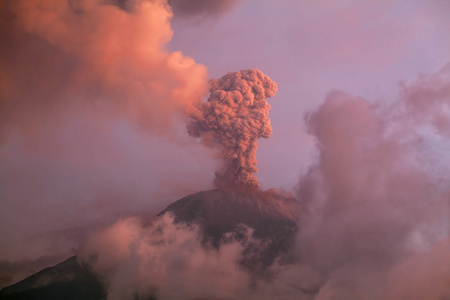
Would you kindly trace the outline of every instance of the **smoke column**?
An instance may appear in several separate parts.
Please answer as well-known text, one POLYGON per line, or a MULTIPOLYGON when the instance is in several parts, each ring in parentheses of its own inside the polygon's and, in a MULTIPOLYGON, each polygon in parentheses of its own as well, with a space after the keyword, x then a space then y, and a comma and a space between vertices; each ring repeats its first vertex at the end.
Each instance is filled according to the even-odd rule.
POLYGON ((257 172, 256 159, 257 139, 261 137, 268 138, 272 132, 270 121, 268 114, 270 107, 265 98, 274 96, 277 90, 276 83, 260 71, 256 69, 249 69, 238 72, 231 72, 217 80, 211 80, 210 95, 206 102, 202 103, 196 108, 192 108, 187 111, 189 122, 187 129, 190 136, 202 138, 207 145, 218 147, 220 151, 219 157, 224 161, 223 167, 216 172, 215 184, 219 187, 230 187, 253 188, 259 187, 258 181, 253 174, 257 172))

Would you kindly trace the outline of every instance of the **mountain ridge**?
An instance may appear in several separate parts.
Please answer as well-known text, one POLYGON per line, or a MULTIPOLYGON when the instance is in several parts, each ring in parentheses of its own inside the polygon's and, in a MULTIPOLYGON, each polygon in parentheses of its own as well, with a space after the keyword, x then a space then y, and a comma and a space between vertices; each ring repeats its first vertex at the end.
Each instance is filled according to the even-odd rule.
MULTIPOLYGON (((167 213, 173 214, 175 223, 185 223, 189 225, 197 225, 200 229, 202 243, 211 245, 218 249, 222 244, 227 242, 227 237, 232 233, 233 240, 246 244, 240 263, 246 270, 256 276, 263 277, 270 276, 265 271, 278 257, 288 261, 293 259, 289 252, 293 247, 297 229, 296 201, 294 197, 288 194, 282 194, 272 190, 265 191, 255 190, 247 192, 239 192, 230 190, 216 189, 215 190, 203 191, 186 196, 172 203, 157 215, 157 218, 167 213), (251 228, 251 237, 248 236, 247 228, 251 228), (261 243, 249 242, 249 240, 264 241, 261 243)), ((58 299, 106 299, 106 292, 100 281, 91 271, 88 265, 79 261, 75 255, 65 261, 52 267, 46 268, 29 277, 17 283, 0 290, 0 299, 5 300, 30 299, 43 299, 47 300, 58 299)), ((151 222, 143 225, 150 226, 151 222)))

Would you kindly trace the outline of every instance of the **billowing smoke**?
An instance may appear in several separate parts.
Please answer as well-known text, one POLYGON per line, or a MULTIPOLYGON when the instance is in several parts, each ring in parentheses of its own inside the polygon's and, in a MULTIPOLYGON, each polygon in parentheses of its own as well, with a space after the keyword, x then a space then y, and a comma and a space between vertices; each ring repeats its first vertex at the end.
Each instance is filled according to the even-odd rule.
POLYGON ((403 84, 400 98, 387 108, 377 106, 362 98, 339 91, 330 92, 326 98, 325 103, 307 117, 307 124, 311 133, 316 137, 318 150, 318 161, 301 179, 298 198, 306 209, 298 241, 301 260, 322 275, 324 280, 317 293, 317 299, 441 299, 447 297, 450 290, 438 281, 432 282, 436 278, 448 278, 449 259, 441 252, 448 247, 450 229, 448 219, 449 213, 447 153, 441 152, 440 148, 448 146, 448 141, 441 138, 447 134, 448 127, 446 111, 450 100, 448 67, 432 75, 423 75, 410 84, 403 84), (443 272, 432 258, 435 254, 447 271, 443 272))
POLYGON ((267 138, 273 133, 268 115, 270 107, 265 98, 274 96, 277 90, 277 84, 260 71, 255 69, 250 69, 237 72, 231 72, 219 79, 210 81, 210 95, 207 101, 196 107, 191 107, 187 112, 189 119, 187 129, 190 136, 201 137, 206 144, 220 149, 219 158, 223 159, 223 165, 216 173, 216 185, 220 187, 230 187, 255 188, 259 186, 257 179, 254 175, 257 171, 256 162, 257 138, 267 138))
POLYGON ((173 35, 169 24, 173 14, 165 0, 117 2, 97 0, 87 1, 28 0, 7 1, 1 3, 1 35, 3 41, 0 46, 1 82, 0 88, 1 114, 0 133, 4 136, 14 130, 37 140, 47 131, 54 130, 69 116, 89 113, 94 114, 96 119, 108 117, 125 118, 137 124, 142 129, 153 132, 169 132, 172 124, 181 118, 185 107, 201 100, 206 91, 206 68, 178 52, 168 53, 164 48, 173 35), (126 5, 127 9, 121 9, 120 4, 126 5))
POLYGON ((159 299, 193 299, 216 298, 231 299, 248 289, 249 277, 245 272, 241 271, 236 263, 242 249, 240 244, 231 242, 223 246, 219 252, 213 249, 206 250, 202 247, 198 235, 198 228, 188 226, 184 224, 174 224, 173 219, 170 215, 166 214, 148 227, 144 228, 138 219, 127 219, 121 220, 109 228, 99 231, 88 240, 80 251, 79 257, 82 261, 90 263, 94 272, 102 278, 108 291, 108 299, 146 299, 152 297, 159 299))
MULTIPOLYGON (((295 299, 312 299, 305 290, 314 289, 319 279, 310 268, 275 263, 270 270, 275 276, 269 280, 252 277, 239 263, 244 254, 245 243, 239 242, 233 234, 227 235, 219 250, 201 242, 201 232, 196 225, 176 224, 171 214, 166 214, 145 228, 137 218, 122 219, 108 228, 98 231, 89 238, 79 251, 79 258, 82 263, 87 263, 100 278, 107 291, 107 300, 132 299, 157 299, 164 300, 187 299, 295 299), (294 282, 293 275, 303 277, 304 282, 294 282)), ((252 237, 251 229, 247 228, 239 235, 244 235, 246 243, 251 243, 256 247, 264 247, 265 240, 258 240, 252 237)))

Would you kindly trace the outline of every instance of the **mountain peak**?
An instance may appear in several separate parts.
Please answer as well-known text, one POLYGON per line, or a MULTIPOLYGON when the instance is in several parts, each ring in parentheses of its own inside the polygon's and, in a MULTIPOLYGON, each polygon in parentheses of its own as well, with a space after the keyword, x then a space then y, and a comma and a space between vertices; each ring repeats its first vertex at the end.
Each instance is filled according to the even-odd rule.
MULTIPOLYGON (((204 191, 189 195, 171 204, 157 215, 160 217, 167 213, 173 214, 175 222, 198 226, 202 245, 206 247, 211 246, 218 249, 225 243, 235 240, 244 246, 240 265, 250 273, 258 277, 268 276, 267 269, 277 258, 289 261, 290 257, 290 252, 293 248, 297 230, 296 201, 292 196, 271 190, 265 191, 258 190, 244 191, 236 191, 220 189, 214 190, 204 191)), ((79 262, 76 257, 72 257, 67 260, 55 266, 47 268, 11 286, 5 288, 0 291, 0 299, 43 299, 47 300, 56 299, 105 299, 106 292, 99 279, 91 271, 89 266, 79 262)), ((152 225, 147 223, 144 227, 152 225)))

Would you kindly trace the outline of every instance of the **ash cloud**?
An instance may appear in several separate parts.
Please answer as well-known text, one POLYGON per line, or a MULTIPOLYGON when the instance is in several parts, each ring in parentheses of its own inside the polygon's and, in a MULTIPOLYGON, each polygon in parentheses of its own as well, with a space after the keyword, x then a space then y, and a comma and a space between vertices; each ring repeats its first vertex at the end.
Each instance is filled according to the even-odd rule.
MULTIPOLYGON (((431 142, 424 139, 430 126, 440 134, 443 127, 434 121, 442 116, 442 106, 446 106, 449 98, 448 67, 434 74, 421 76, 411 84, 403 84, 399 99, 387 109, 377 106, 362 98, 339 91, 330 92, 323 105, 306 118, 310 132, 317 138, 318 161, 300 181, 298 198, 306 209, 298 241, 301 260, 315 269, 324 279, 315 299, 404 299, 410 296, 416 299, 440 299, 449 293, 437 283, 429 285, 429 280, 446 275, 433 267, 433 253, 439 253, 449 242, 448 212, 449 206, 447 173, 434 174, 429 170, 439 167, 428 160, 426 153, 439 148, 435 141, 431 142)), ((434 155, 444 159, 445 155, 435 151, 434 155)), ((449 260, 442 258, 441 263, 447 266, 449 260)))
POLYGON ((164 0, 146 1, 133 1, 133 11, 129 12, 103 1, 64 1, 44 0, 20 1, 3 1, 1 6, 2 22, 0 55, 2 64, 0 94, 2 110, 1 132, 3 137, 12 129, 33 137, 44 131, 51 130, 68 115, 88 111, 102 118, 126 118, 143 129, 152 132, 169 132, 174 121, 179 119, 187 105, 200 101, 206 90, 207 69, 179 52, 167 53, 163 47, 173 37, 170 25, 172 13, 164 0))
POLYGON ((450 137, 450 120, 449 116, 450 96, 450 63, 435 74, 421 74, 413 84, 401 83, 400 100, 396 105, 396 117, 400 119, 411 127, 425 126, 432 127, 436 133, 446 138, 450 137))
POLYGON ((138 219, 125 219, 119 221, 109 228, 100 231, 95 234, 85 243, 80 252, 79 256, 81 260, 90 264, 94 272, 101 277, 108 291, 108 299, 127 299, 155 297, 159 299, 185 299, 216 298, 231 299, 238 295, 242 295, 249 292, 247 285, 249 278, 247 274, 241 270, 236 263, 243 246, 238 243, 229 243, 225 245, 218 251, 214 249, 205 249, 201 244, 197 226, 190 227, 184 224, 175 224, 170 214, 166 214, 145 229, 138 219))
POLYGON ((276 263, 271 267, 272 279, 265 279, 259 276, 255 277, 239 263, 245 254, 246 245, 251 244, 256 248, 263 246, 266 241, 252 237, 252 228, 243 228, 239 240, 232 234, 227 235, 219 248, 201 242, 201 232, 197 226, 176 223, 170 214, 164 214, 161 218, 154 220, 150 226, 144 227, 137 218, 122 219, 110 227, 100 230, 91 236, 80 249, 79 260, 91 266, 93 272, 101 278, 107 290, 107 299, 144 299, 149 298, 164 299, 291 299, 295 295, 295 299, 312 299, 308 290, 317 286, 318 276, 311 277, 314 271, 308 268, 276 263), (307 280, 300 283, 294 282, 291 277, 295 274, 307 280), (241 241, 245 235, 245 244, 241 241))
POLYGON ((257 172, 256 161, 257 138, 268 138, 272 132, 270 121, 268 117, 270 106, 265 99, 275 95, 277 88, 276 83, 260 71, 255 69, 250 69, 237 72, 231 72, 219 79, 210 81, 210 95, 206 102, 202 103, 196 107, 190 107, 187 111, 189 122, 186 128, 190 136, 201 137, 203 142, 219 149, 219 156, 223 161, 223 167, 216 172, 215 184, 219 187, 259 188, 258 181, 253 174, 257 172))

